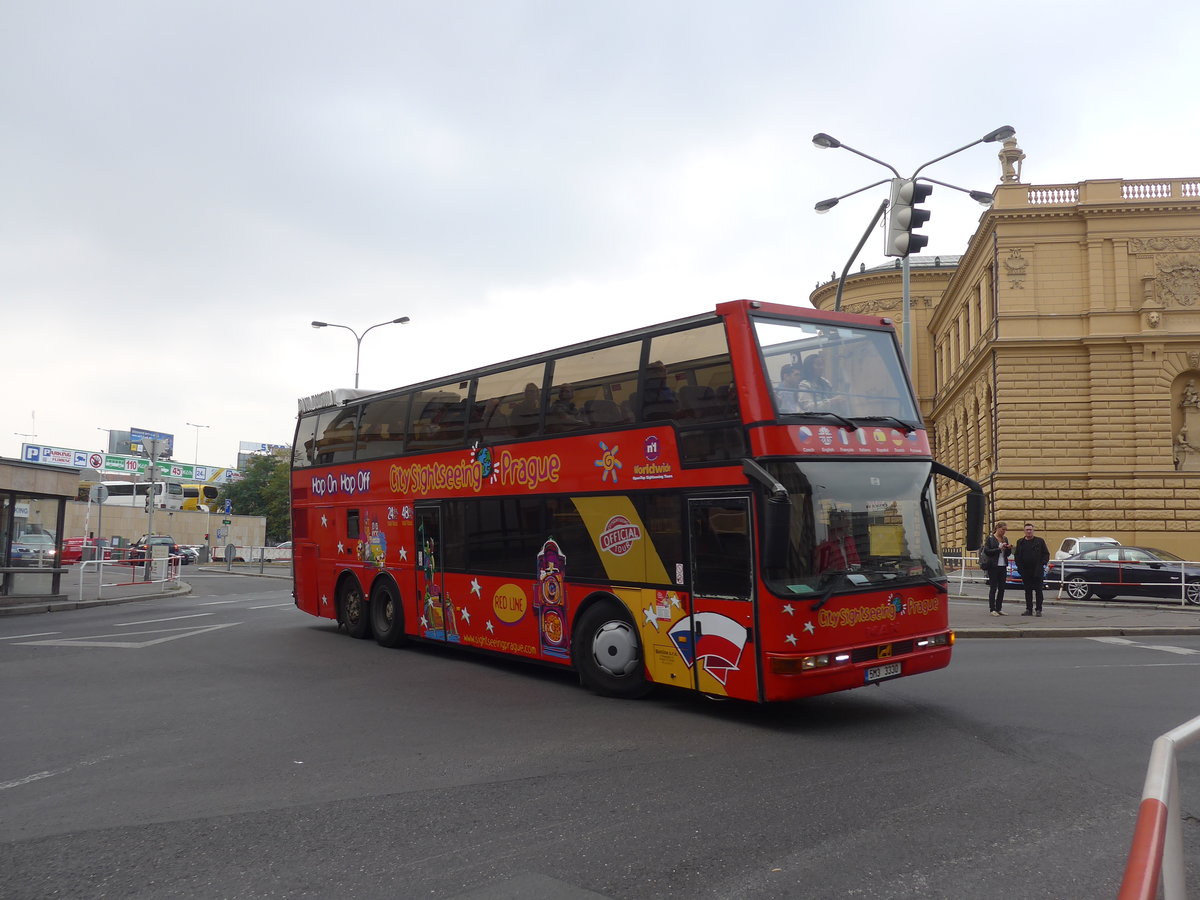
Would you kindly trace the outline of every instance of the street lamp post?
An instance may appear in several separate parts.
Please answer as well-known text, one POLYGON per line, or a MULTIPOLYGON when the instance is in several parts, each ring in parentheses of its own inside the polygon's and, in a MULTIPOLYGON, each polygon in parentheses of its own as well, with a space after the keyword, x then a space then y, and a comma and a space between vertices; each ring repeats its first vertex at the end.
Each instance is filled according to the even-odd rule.
MULTIPOLYGON (((890 181, 903 180, 894 166, 858 150, 825 133, 817 133, 812 140, 814 145, 821 149, 843 149, 863 157, 888 169, 893 173, 895 179, 885 179, 843 195, 818 202, 814 208, 821 215, 837 205, 840 200, 890 181)), ((911 368, 910 281, 910 268, 908 251, 901 254, 902 262, 902 342, 904 358, 911 368)), ((972 142, 935 158, 919 166, 907 181, 914 182, 922 170, 933 164, 981 143, 1007 140, 1016 133, 1012 126, 1002 126, 972 142)), ((991 206, 992 194, 967 189, 926 177, 922 180, 966 193, 973 199, 985 206, 991 206)), ((835 307, 840 310, 842 291, 847 272, 866 240, 865 234, 847 264, 839 283, 835 307)), ((889 202, 885 200, 868 228, 869 234, 889 202)))
POLYGON ((336 327, 350 331, 356 339, 356 354, 354 386, 357 390, 359 383, 359 368, 362 339, 373 329, 390 324, 404 324, 410 321, 409 317, 402 316, 397 318, 373 325, 364 330, 361 335, 350 326, 320 321, 312 321, 311 326, 315 329, 327 327, 336 327))
POLYGON ((198 465, 198 446, 200 429, 204 428, 206 429, 211 427, 206 425, 187 422, 186 425, 195 428, 196 430, 194 465, 198 465))

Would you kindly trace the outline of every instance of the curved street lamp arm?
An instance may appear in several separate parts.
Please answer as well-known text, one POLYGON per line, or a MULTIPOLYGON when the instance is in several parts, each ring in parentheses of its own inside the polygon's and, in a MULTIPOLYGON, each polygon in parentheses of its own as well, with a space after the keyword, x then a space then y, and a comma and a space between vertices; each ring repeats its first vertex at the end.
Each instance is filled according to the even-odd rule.
POLYGON ((978 139, 929 161, 923 164, 913 173, 912 178, 915 179, 918 173, 926 167, 981 143, 1004 140, 1015 134, 1015 130, 1010 126, 1002 126, 978 139))
POLYGON ((891 171, 897 178, 901 177, 898 171, 890 164, 871 156, 841 142, 840 148, 847 150, 883 166, 891 171))
POLYGON ((860 188, 843 195, 818 202, 814 207, 818 213, 822 213, 826 212, 838 203, 842 199, 852 196, 882 184, 889 183, 892 179, 881 179, 881 180, 866 186, 860 188))

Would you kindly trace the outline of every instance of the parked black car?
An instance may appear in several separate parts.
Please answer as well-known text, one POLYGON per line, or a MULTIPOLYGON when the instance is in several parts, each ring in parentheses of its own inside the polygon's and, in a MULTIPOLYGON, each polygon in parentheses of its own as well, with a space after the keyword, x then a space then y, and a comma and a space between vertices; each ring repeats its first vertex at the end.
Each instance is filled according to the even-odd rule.
POLYGON ((163 534, 153 534, 151 535, 143 535, 138 541, 131 545, 126 556, 127 563, 133 565, 141 565, 149 554, 153 558, 154 552, 150 548, 156 545, 164 545, 168 547, 167 554, 176 557, 180 556, 180 548, 172 536, 163 534))
POLYGON ((1102 600, 1118 596, 1153 597, 1171 600, 1185 599, 1188 604, 1200 605, 1200 565, 1187 562, 1169 552, 1152 548, 1131 546, 1114 546, 1092 549, 1063 560, 1050 562, 1046 583, 1058 587, 1060 580, 1065 591, 1073 600, 1085 600, 1093 594, 1102 600))

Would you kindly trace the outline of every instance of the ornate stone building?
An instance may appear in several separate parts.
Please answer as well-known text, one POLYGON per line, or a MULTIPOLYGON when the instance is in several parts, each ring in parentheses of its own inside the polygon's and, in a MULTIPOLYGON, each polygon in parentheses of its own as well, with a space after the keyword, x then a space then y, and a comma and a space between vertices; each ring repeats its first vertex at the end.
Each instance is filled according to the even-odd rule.
MULTIPOLYGON (((1200 178, 1145 181, 1101 180, 1062 185, 1027 185, 1015 180, 1023 156, 1013 140, 1001 153, 1003 180, 962 257, 911 259, 910 308, 913 376, 937 459, 981 482, 988 491, 991 519, 1035 523, 1052 548, 1070 535, 1109 535, 1125 543, 1162 547, 1189 559, 1200 559, 1200 178)), ((890 315, 901 328, 901 277, 898 265, 863 270, 846 280, 842 309, 890 315)), ((951 547, 963 545, 962 496, 952 483, 940 480, 943 543, 951 547)), ((816 288, 810 299, 817 308, 833 308, 836 281, 816 288)))

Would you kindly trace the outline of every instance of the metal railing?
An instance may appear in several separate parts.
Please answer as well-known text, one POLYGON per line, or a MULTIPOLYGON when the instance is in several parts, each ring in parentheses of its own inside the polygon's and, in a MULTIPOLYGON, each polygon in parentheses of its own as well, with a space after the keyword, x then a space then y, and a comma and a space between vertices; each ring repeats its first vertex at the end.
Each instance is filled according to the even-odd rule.
POLYGON ((211 564, 216 565, 224 564, 226 571, 232 571, 235 563, 241 566, 252 566, 256 564, 259 572, 264 572, 268 566, 283 568, 291 567, 292 552, 290 548, 238 545, 227 545, 223 547, 214 547, 211 564))
MULTIPOLYGON (((976 556, 942 556, 943 566, 949 579, 957 580, 960 592, 967 583, 987 585, 987 576, 978 566, 976 556)), ((1165 572, 1179 571, 1178 580, 1156 581, 1138 581, 1136 586, 1149 587, 1172 587, 1179 591, 1178 599, 1181 605, 1188 606, 1187 591, 1189 585, 1187 572, 1189 568, 1200 567, 1200 562, 1176 561, 1162 563, 1161 570, 1165 572)), ((1057 590, 1057 597, 1061 599, 1073 574, 1079 574, 1078 567, 1085 564, 1064 560, 1052 560, 1044 582, 1044 590, 1057 590)), ((1129 589, 1135 586, 1128 582, 1099 581, 1088 578, 1087 582, 1093 592, 1111 589, 1115 596, 1145 596, 1129 589)), ((1019 578, 1010 560, 1008 572, 1009 586, 1013 587, 1015 581, 1019 586, 1019 578)))
POLYGON ((169 556, 156 559, 130 561, 111 559, 85 560, 80 562, 79 579, 79 601, 83 603, 88 571, 93 567, 98 575, 95 582, 96 592, 96 599, 102 599, 104 587, 126 587, 134 585, 159 584, 176 584, 178 580, 182 560, 182 556, 169 556), (127 574, 131 580, 105 583, 105 566, 111 571, 127 574), (148 563, 150 571, 142 576, 137 575, 148 563))
POLYGON ((1181 806, 1176 751, 1200 739, 1200 716, 1157 738, 1153 744, 1137 820, 1118 900, 1152 900, 1157 896, 1161 881, 1164 900, 1185 900, 1186 894, 1181 819, 1181 806))

